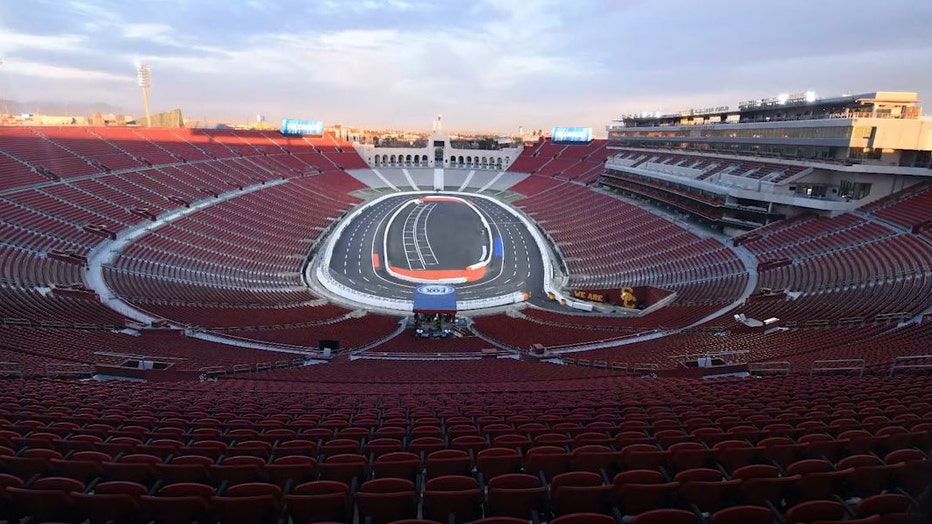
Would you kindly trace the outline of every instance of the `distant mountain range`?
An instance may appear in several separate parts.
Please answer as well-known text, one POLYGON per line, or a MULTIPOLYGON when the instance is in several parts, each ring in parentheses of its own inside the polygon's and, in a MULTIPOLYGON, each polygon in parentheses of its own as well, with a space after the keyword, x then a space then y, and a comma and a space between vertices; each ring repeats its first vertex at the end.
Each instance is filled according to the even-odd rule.
POLYGON ((70 101, 21 101, 0 99, 0 110, 5 113, 11 114, 34 113, 61 116, 90 116, 97 111, 103 114, 127 114, 126 109, 102 102, 93 103, 70 101))

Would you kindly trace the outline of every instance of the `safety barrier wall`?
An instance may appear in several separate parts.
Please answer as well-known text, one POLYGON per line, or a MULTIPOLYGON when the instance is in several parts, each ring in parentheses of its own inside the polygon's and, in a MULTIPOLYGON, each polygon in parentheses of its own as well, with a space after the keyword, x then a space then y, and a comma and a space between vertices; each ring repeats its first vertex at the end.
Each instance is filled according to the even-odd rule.
MULTIPOLYGON (((315 272, 317 280, 329 291, 354 302, 365 305, 379 308, 403 311, 409 313, 413 311, 413 302, 404 300, 387 298, 362 292, 337 281, 330 274, 328 269, 321 264, 317 264, 315 272)), ((524 294, 515 292, 505 295, 480 299, 457 301, 457 311, 465 311, 496 307, 523 302, 526 298, 524 294)))
POLYGON ((525 214, 510 206, 504 205, 493 198, 477 194, 478 197, 494 202, 517 218, 523 223, 534 239, 541 253, 544 272, 544 278, 543 283, 545 292, 553 295, 556 300, 576 309, 587 311, 592 311, 594 307, 590 303, 574 300, 569 296, 562 293, 559 288, 553 285, 554 270, 552 261, 548 255, 550 246, 536 226, 525 214))
POLYGON ((315 275, 318 281, 329 291, 337 295, 357 303, 373 307, 403 311, 410 313, 413 309, 413 305, 412 301, 406 301, 398 299, 391 299, 365 293, 349 287, 333 279, 329 272, 329 264, 321 264, 316 265, 315 275))

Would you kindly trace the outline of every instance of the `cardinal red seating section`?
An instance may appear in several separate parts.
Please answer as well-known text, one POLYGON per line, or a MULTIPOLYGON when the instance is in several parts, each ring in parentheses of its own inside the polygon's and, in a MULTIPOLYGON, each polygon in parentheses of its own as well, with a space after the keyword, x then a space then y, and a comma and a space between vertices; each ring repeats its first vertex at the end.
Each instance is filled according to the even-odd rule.
MULTIPOLYGON (((918 522, 932 473, 932 401, 929 376, 873 377, 782 377, 709 381, 563 376, 516 382, 503 376, 491 379, 475 392, 475 376, 450 367, 446 381, 370 384, 315 380, 255 381, 243 377, 207 384, 83 383, 35 379, 0 381, 0 494, 4 518, 120 520, 140 517, 168 521, 274 522, 283 517, 303 522, 399 521, 421 518, 429 522, 486 522, 478 519, 512 518, 517 522, 614 522, 623 517, 638 522, 796 522, 881 517, 883 522, 918 522), (437 449, 419 448, 416 442, 432 431, 438 438, 437 449)), ((533 375, 544 367, 522 367, 522 375, 533 375)), ((426 362, 422 373, 436 372, 436 363, 426 362)))
MULTIPOLYGON (((798 372, 817 360, 864 358, 866 375, 714 379, 635 378, 609 366, 563 366, 521 359, 422 360, 414 361, 337 358, 325 365, 256 367, 291 357, 192 338, 179 329, 126 330, 127 321, 80 287, 84 258, 108 235, 204 199, 246 188, 255 189, 162 226, 128 246, 104 272, 116 294, 156 316, 246 339, 294 345, 335 337, 351 348, 382 340, 398 328, 398 317, 356 314, 321 300, 302 287, 292 255, 310 251, 322 229, 360 201, 349 193, 363 186, 343 170, 365 167, 350 145, 330 136, 315 139, 283 138, 275 132, 92 128, 0 128, 0 361, 17 362, 25 378, 0 379, 0 520, 156 522, 527 522, 810 522, 918 522, 928 505, 932 439, 932 378, 919 372, 886 376, 895 357, 928 353, 931 250, 926 186, 831 219, 804 217, 768 226, 736 240, 762 265, 754 295, 736 311, 754 317, 781 316, 783 329, 773 333, 737 329, 729 314, 667 337, 573 355, 583 360, 676 369, 683 354, 737 351, 733 359, 746 362, 785 360, 798 372), (217 367, 232 371, 215 381, 174 383, 84 382, 43 378, 52 365, 118 364, 122 353, 161 355, 183 371, 217 367)), ((510 171, 533 173, 511 189, 525 197, 514 202, 551 236, 567 262, 571 287, 651 285, 677 291, 673 305, 644 317, 623 319, 533 309, 475 319, 476 331, 500 345, 523 349, 536 342, 556 349, 688 327, 739 297, 748 282, 743 265, 729 246, 686 230, 651 212, 590 189, 609 153, 604 144, 562 145, 545 141, 526 149, 510 171)), ((726 166, 688 154, 623 152, 629 161, 773 178, 778 161, 726 166)), ((492 344, 476 336, 460 348, 475 354, 492 344)), ((398 349, 389 339, 375 351, 398 349)))

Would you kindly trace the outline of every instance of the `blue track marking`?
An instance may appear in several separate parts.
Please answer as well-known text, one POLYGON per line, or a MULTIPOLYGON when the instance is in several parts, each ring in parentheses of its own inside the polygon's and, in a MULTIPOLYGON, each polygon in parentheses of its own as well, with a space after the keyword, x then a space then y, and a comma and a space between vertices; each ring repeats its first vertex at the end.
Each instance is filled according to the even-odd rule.
POLYGON ((504 253, 503 243, 501 237, 495 237, 493 240, 493 252, 494 256, 499 257, 503 257, 504 253))

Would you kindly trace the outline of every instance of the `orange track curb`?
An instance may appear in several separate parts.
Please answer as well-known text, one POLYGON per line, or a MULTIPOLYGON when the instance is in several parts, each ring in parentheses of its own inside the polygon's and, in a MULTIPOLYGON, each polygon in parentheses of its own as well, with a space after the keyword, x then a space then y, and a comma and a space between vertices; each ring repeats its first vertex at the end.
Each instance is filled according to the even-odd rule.
POLYGON ((465 202, 461 199, 453 197, 437 196, 425 196, 420 199, 421 202, 440 201, 455 202, 460 203, 464 203, 467 205, 471 205, 467 202, 465 202))
POLYGON ((474 269, 465 268, 461 269, 439 270, 412 270, 389 266, 390 270, 395 273, 411 278, 427 280, 435 280, 439 281, 444 280, 462 278, 467 282, 472 282, 480 279, 485 276, 486 270, 485 266, 474 269))

